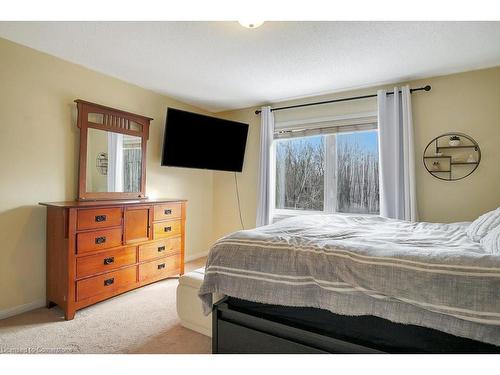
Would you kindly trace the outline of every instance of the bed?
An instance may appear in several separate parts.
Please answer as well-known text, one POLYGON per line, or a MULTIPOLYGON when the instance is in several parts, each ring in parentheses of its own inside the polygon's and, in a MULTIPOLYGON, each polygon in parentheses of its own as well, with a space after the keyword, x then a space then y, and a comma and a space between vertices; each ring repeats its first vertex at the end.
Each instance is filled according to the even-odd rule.
POLYGON ((211 298, 213 292, 229 296, 215 306, 214 315, 214 351, 269 352, 315 352, 316 348, 322 352, 500 352, 500 256, 487 253, 480 244, 469 239, 465 231, 468 224, 414 223, 372 216, 321 215, 296 216, 258 229, 237 232, 218 240, 211 250, 207 262, 205 277, 199 293, 207 315, 214 308, 211 298), (390 331, 394 335, 382 337, 366 327, 378 327, 379 332, 390 331), (313 326, 320 317, 329 317, 319 325, 313 326), (223 340, 241 341, 240 346, 228 343, 223 340), (333 325, 343 329, 327 329, 333 325), (262 345, 274 341, 274 345, 262 345))

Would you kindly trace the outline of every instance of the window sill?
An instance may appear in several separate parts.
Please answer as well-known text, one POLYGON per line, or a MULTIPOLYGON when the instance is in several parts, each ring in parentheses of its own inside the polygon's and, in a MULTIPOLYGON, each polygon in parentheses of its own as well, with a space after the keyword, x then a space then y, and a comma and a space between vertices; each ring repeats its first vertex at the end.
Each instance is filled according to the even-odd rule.
POLYGON ((331 213, 327 213, 323 211, 316 211, 296 210, 278 209, 273 211, 272 218, 272 223, 280 221, 284 219, 297 216, 316 215, 329 215, 333 214, 347 216, 366 216, 368 217, 379 216, 379 214, 347 213, 335 212, 331 213))

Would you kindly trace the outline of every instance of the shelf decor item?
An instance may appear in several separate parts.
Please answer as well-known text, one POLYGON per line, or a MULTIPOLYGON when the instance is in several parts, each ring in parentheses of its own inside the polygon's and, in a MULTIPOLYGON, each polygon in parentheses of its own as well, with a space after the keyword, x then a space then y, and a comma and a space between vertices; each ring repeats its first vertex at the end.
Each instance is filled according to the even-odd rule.
POLYGON ((481 159, 481 152, 478 143, 471 137, 462 133, 445 133, 431 140, 426 147, 423 154, 423 164, 427 171, 433 176, 438 179, 446 181, 454 181, 463 179, 473 173, 479 166, 481 159))
POLYGON ((449 138, 449 145, 452 147, 456 147, 460 145, 461 141, 460 137, 458 136, 454 135, 449 138))

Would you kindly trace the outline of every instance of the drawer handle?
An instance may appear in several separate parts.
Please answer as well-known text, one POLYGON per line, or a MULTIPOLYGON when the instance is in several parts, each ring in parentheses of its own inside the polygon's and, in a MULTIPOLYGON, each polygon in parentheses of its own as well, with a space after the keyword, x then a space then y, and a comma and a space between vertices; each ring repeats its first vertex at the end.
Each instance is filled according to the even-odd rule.
POLYGON ((158 248, 158 252, 160 252, 165 251, 166 247, 165 246, 161 246, 159 247, 158 248))
POLYGON ((171 226, 167 226, 169 227, 164 227, 164 232, 171 232, 172 228, 171 226))
POLYGON ((95 244, 102 244, 106 242, 106 236, 102 236, 100 237, 96 237, 95 240, 95 244))
POLYGON ((112 278, 104 280, 104 286, 108 286, 113 284, 114 282, 114 278, 112 278))
POLYGON ((105 264, 103 265, 108 265, 114 263, 114 257, 107 257, 109 258, 105 258, 103 262, 105 264))
POLYGON ((165 267, 165 263, 161 263, 163 264, 158 264, 157 266, 158 270, 164 269, 165 267))
POLYGON ((164 212, 165 215, 171 215, 172 214, 172 210, 170 209, 165 209, 164 212))
POLYGON ((105 215, 98 215, 96 216, 95 217, 95 222, 103 222, 107 220, 107 216, 105 215))

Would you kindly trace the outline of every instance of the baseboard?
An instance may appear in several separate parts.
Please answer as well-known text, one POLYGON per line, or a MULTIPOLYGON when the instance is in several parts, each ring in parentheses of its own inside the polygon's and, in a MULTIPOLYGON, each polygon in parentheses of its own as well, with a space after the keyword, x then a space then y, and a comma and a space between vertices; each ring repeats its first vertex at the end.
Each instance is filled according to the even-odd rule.
MULTIPOLYGON (((29 303, 1 310, 0 311, 0 320, 8 318, 17 315, 21 314, 28 311, 43 307, 46 305, 45 299, 39 299, 41 300, 36 300, 29 303)), ((189 262, 203 257, 207 256, 209 251, 208 250, 203 252, 198 252, 187 257, 185 257, 185 262, 189 262)))
POLYGON ((185 262, 189 262, 206 256, 208 255, 209 251, 207 250, 208 251, 198 252, 189 256, 185 256, 185 262))
POLYGON ((45 299, 39 299, 26 304, 20 305, 5 309, 1 310, 0 311, 0 320, 8 318, 17 315, 21 314, 28 311, 43 307, 46 305, 45 299))

